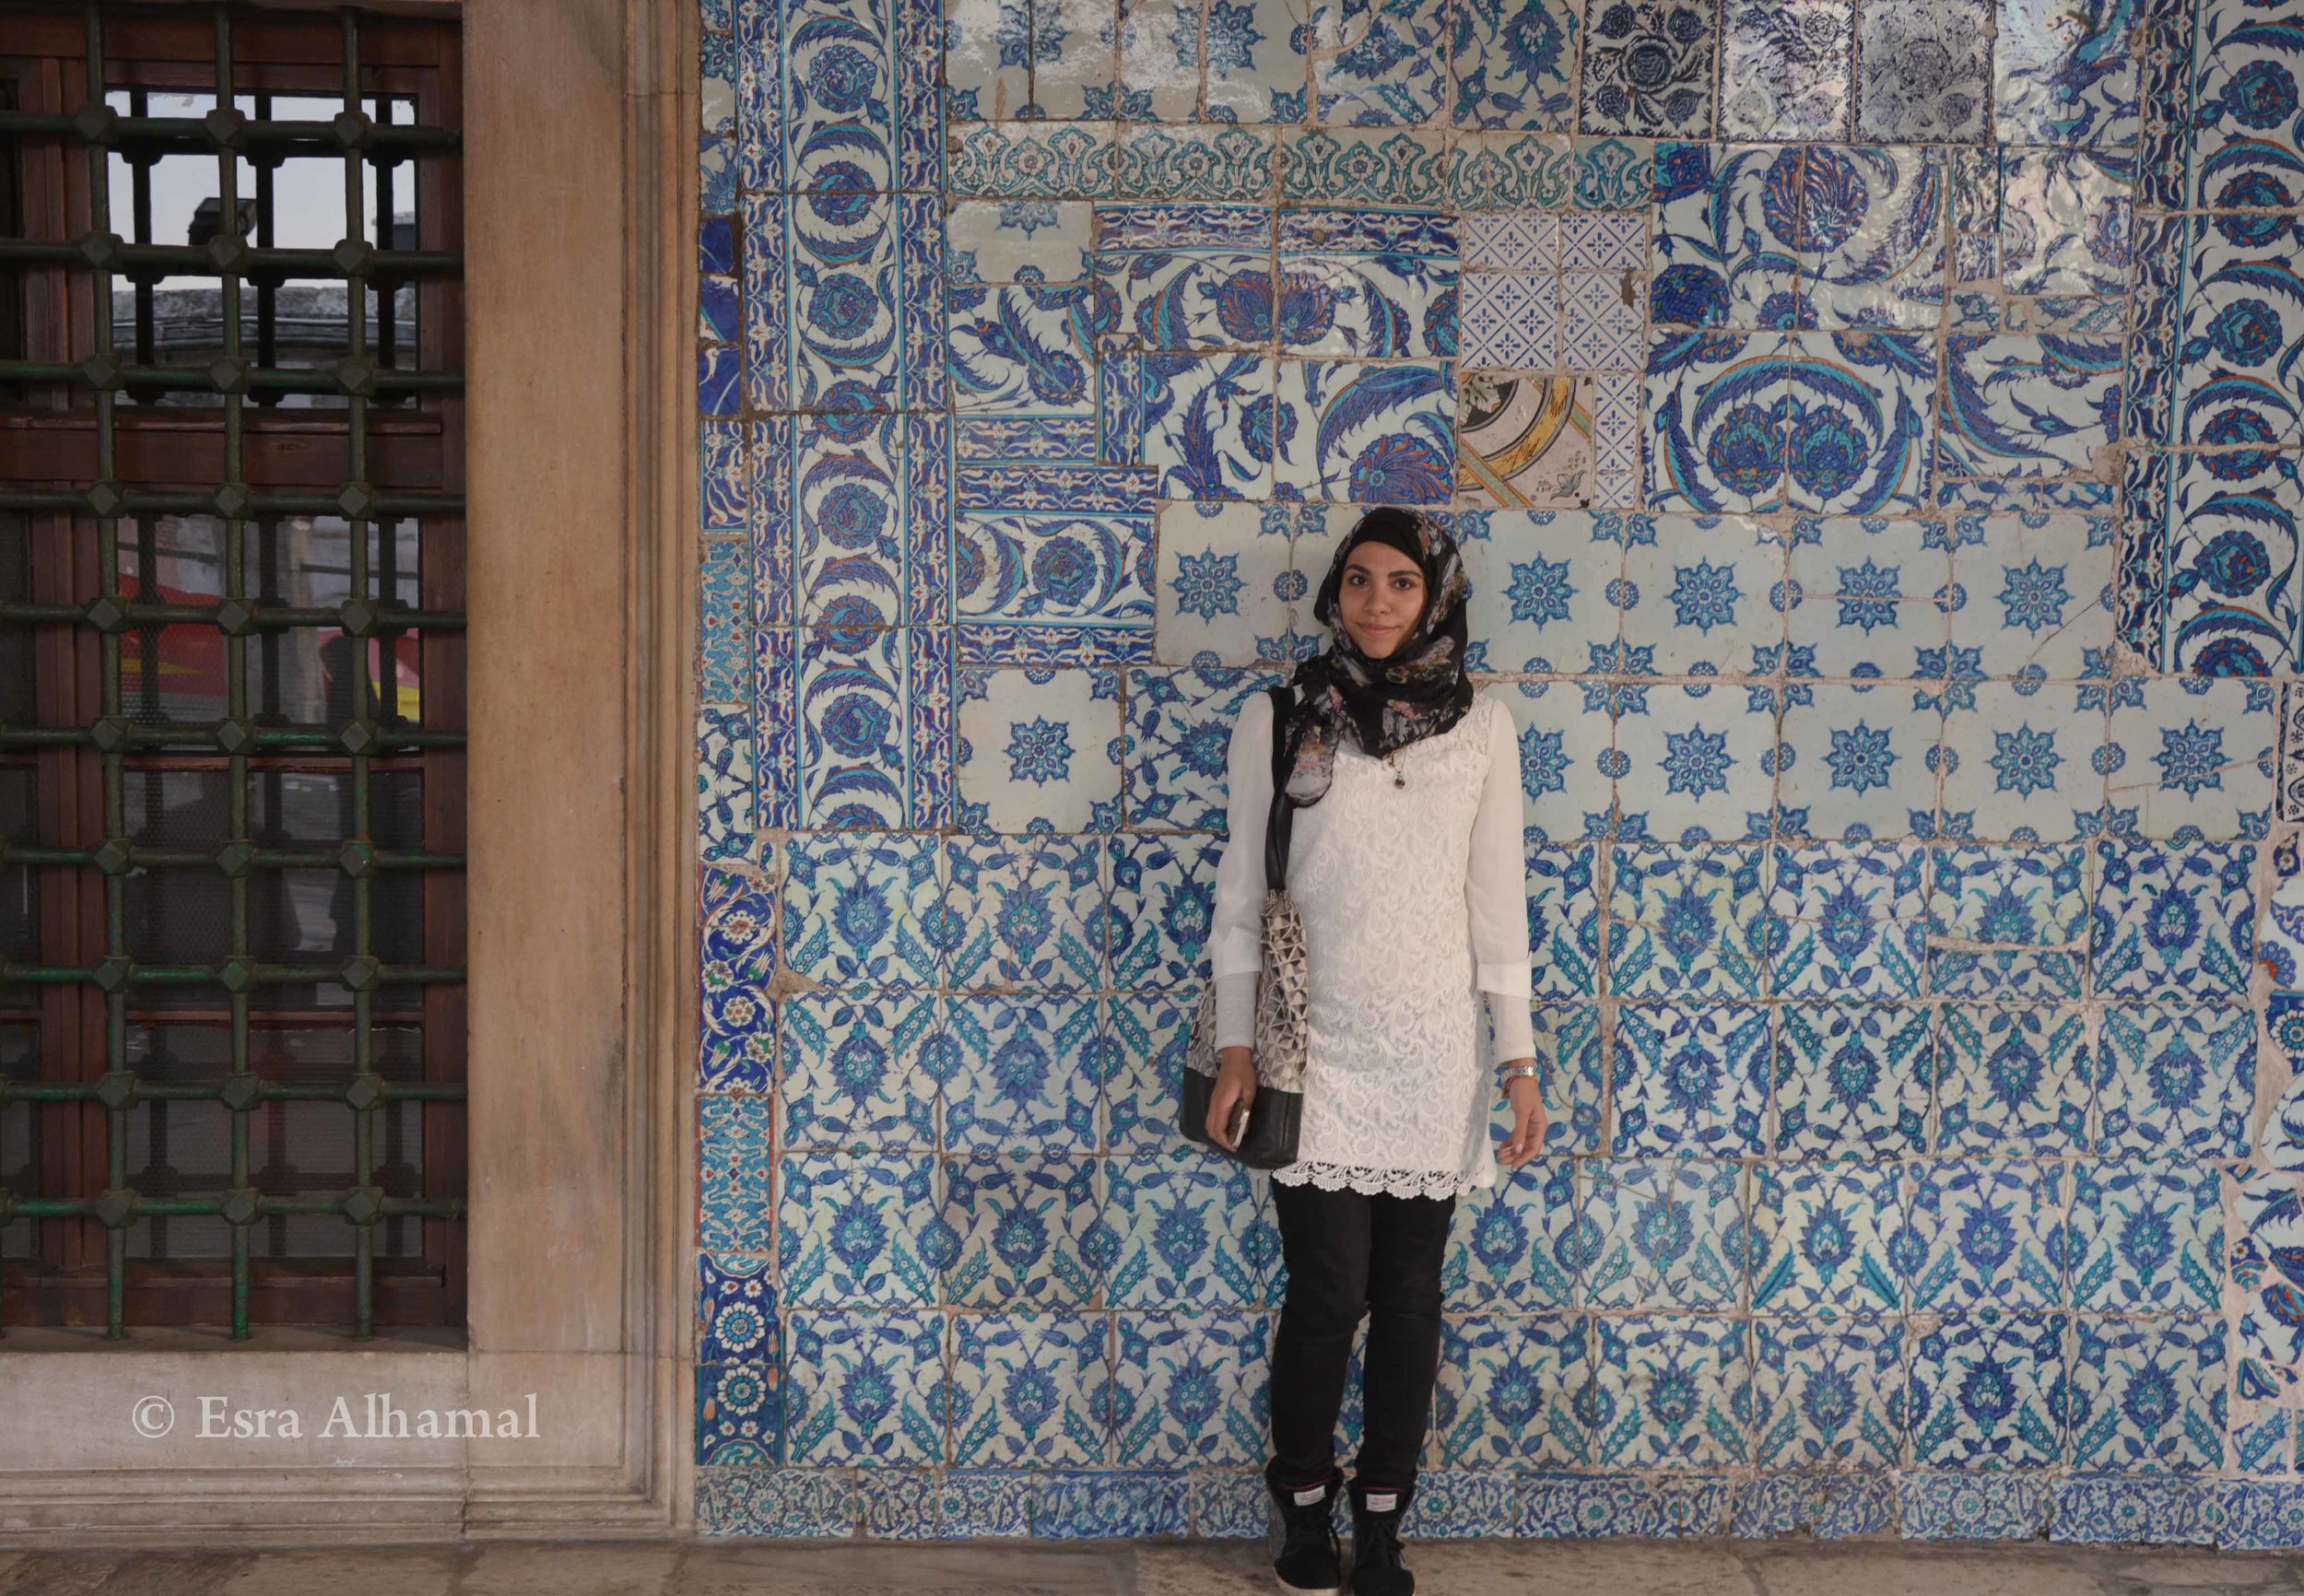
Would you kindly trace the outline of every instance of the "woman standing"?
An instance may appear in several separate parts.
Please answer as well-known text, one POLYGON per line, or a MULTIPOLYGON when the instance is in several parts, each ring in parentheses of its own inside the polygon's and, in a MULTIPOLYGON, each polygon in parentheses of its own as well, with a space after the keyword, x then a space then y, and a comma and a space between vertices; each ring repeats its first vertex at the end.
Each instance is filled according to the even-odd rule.
MULTIPOLYGON (((1495 1184, 1487 1131, 1493 1089, 1481 1050, 1480 994, 1484 994, 1515 1124, 1497 1160, 1515 1168, 1539 1151, 1548 1124, 1534 1065, 1517 738, 1504 706, 1477 693, 1464 673, 1468 585, 1453 540, 1432 521, 1407 510, 1369 512, 1337 548, 1313 612, 1334 633, 1327 649, 1299 665, 1287 723, 1287 798, 1296 807, 1287 882, 1303 917, 1308 950, 1308 1057, 1298 1159, 1271 1177, 1289 1282, 1271 1355, 1273 1456, 1264 1473, 1286 1533, 1275 1567, 1285 1590, 1336 1593, 1344 1577, 1332 1508, 1345 1484, 1332 1449, 1352 1336, 1366 1311, 1362 1437, 1351 1484, 1354 1596, 1408 1596, 1415 1578, 1403 1566, 1397 1528, 1413 1495, 1440 1361, 1442 1258, 1458 1194, 1495 1184)), ((1207 1120, 1210 1136, 1229 1148, 1234 1114, 1257 1090, 1252 1055, 1274 710, 1262 694, 1245 704, 1229 746, 1228 840, 1217 873, 1212 952, 1220 1066, 1207 1120)))

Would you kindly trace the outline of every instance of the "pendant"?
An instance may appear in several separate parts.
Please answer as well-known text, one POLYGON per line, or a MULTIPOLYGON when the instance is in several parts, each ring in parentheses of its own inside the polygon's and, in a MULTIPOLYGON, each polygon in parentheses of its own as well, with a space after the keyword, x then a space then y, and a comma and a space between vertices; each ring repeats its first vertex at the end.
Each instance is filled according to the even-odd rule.
POLYGON ((1400 770, 1395 766, 1395 779, 1394 782, 1395 788, 1403 788, 1406 785, 1405 772, 1400 770))

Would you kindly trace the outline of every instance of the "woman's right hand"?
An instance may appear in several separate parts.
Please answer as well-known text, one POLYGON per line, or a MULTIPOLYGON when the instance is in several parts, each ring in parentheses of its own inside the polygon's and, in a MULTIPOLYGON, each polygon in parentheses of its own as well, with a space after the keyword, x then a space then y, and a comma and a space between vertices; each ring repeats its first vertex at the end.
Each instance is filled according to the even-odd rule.
POLYGON ((1252 1050, 1245 1046, 1232 1046, 1219 1050, 1217 1081, 1210 1100, 1206 1130, 1211 1140, 1229 1153, 1238 1151, 1234 1125, 1245 1128, 1247 1114, 1257 1089, 1252 1050))

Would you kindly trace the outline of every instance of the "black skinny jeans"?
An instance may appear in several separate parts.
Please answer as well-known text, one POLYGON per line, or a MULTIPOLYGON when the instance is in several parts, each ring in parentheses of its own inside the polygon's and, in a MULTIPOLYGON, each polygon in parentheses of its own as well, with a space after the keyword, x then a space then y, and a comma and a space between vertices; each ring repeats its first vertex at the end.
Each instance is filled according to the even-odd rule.
POLYGON ((1363 1362, 1363 1427, 1354 1474, 1359 1484, 1399 1489, 1413 1486, 1429 1418, 1440 1350, 1441 1273, 1456 1199, 1362 1193, 1275 1182, 1271 1188, 1289 1278, 1271 1356, 1272 1437, 1280 1481, 1290 1485, 1326 1480, 1334 1467, 1334 1440, 1354 1331, 1364 1311, 1370 1319, 1363 1362))

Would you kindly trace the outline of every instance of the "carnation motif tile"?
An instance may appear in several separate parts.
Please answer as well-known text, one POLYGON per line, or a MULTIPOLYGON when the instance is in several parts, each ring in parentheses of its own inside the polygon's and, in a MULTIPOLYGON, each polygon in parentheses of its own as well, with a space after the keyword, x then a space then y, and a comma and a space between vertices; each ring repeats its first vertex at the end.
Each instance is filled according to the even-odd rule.
POLYGON ((1370 358, 1452 357, 1457 353, 1457 223, 1447 212, 1291 208, 1282 213, 1278 237, 1280 296, 1276 333, 1284 352, 1370 358))
POLYGON ((1649 318, 1657 326, 1779 328, 1791 324, 1800 230, 1802 150, 1768 146, 1675 144, 1658 147, 1650 257, 1649 318))
POLYGON ((945 1079, 942 1106, 943 1144, 948 1152, 1092 1151, 1098 1142, 1100 1082, 1090 1063, 1100 1031, 1098 1003, 1092 998, 1046 996, 958 996, 946 1001, 950 1075, 945 1079))
POLYGON ((1593 1321, 1581 1317, 1475 1315, 1448 1320, 1431 1420, 1441 1459, 1448 1468, 1574 1468, 1593 1461, 1586 1419, 1592 1387, 1593 1321))
POLYGON ((1228 1162, 1217 1167, 1197 1152, 1186 1150, 1127 1156, 1109 1162, 1104 1216, 1109 1261, 1103 1272, 1104 1300, 1115 1308, 1227 1308, 1260 1306, 1272 1295, 1278 1255, 1265 1179, 1228 1162))
MULTIPOLYGON (((2297 649, 2298 594, 2295 570, 2300 542, 2295 504, 2304 486, 2295 455, 2260 448, 2178 456, 2167 520, 2165 638, 2157 638, 2165 668, 2217 676, 2263 676, 2286 666, 2297 649)), ((2245 417, 2237 424, 2242 435, 2261 429, 2260 420, 2245 417)))
POLYGON ((1581 1264, 1573 1160, 1546 1155, 1513 1171, 1499 1170, 1497 1187, 1462 1198, 1462 1221, 1451 1226, 1449 1254, 1441 1274, 1450 1308, 1523 1311, 1576 1307, 1581 1264))
POLYGON ((1526 844, 1526 887, 1531 950, 1534 959, 1534 989, 1538 998, 1591 998, 1598 996, 1602 933, 1598 850, 1593 846, 1553 847, 1530 835, 1526 844))
POLYGON ((1938 995, 1969 998, 2077 998, 2087 961, 2091 856, 2081 849, 1954 846, 1933 851, 1929 911, 1930 989, 1938 995))
POLYGON ((2067 1414, 2069 1461, 2075 1468, 2155 1473, 2216 1472, 2223 1463, 2227 1378, 2224 1325, 2210 1319, 2174 1319, 2138 1324, 2078 1313, 2073 1319, 2067 1414))
POLYGON ((1262 1313, 1121 1313, 1114 1316, 1117 1339, 1113 1403, 1114 1460, 1121 1467, 1165 1468, 1252 1465, 1264 1455, 1269 1321, 1262 1313))
POLYGON ((1734 998, 1761 996, 1769 926, 1765 911, 1765 854, 1756 847, 1622 844, 1610 849, 1609 991, 1617 996, 1734 998))
POLYGON ((761 1215, 764 1225, 773 1215, 781 1298, 791 1307, 931 1307, 936 1302, 937 1271, 950 1238, 939 1225, 938 1174, 935 1160, 905 1154, 865 1155, 852 1151, 787 1155, 777 1165, 780 1187, 775 1206, 761 1215))
POLYGON ((955 1316, 953 1323, 950 1461, 958 1467, 1097 1467, 1107 1463, 1109 1448, 1108 1402, 1111 1373, 1109 1322, 1103 1314, 1012 1312, 955 1316))
POLYGON ((1770 852, 1768 897, 1770 992, 1779 996, 1880 999, 1920 996, 1924 956, 1924 853, 1916 846, 1893 844, 1793 846, 1779 843, 1770 852))
POLYGON ((2255 1022, 2246 1008, 2220 1005, 2196 1007, 2159 1004, 2109 1004, 2102 1010, 2098 1053, 2097 1125, 2092 1139, 2105 1155, 2162 1159, 2236 1160, 2247 1155, 2255 1082, 2255 1022))
POLYGON ((1931 1010, 1913 1004, 1785 1003, 1778 1011, 1774 1035, 1775 1150, 1781 1157, 1805 1159, 1885 1159, 1920 1154, 1929 1144, 1935 1023, 1931 1010))
POLYGON ((978 837, 947 840, 943 870, 949 887, 935 934, 946 945, 946 982, 953 990, 1085 992, 1105 985, 1106 839, 1095 836, 1025 839, 978 837))
POLYGON ((954 515, 954 603, 963 662, 976 664, 1086 664, 1132 662, 1149 656, 1153 641, 1155 597, 1152 588, 1153 523, 1130 495, 1059 512, 1021 514, 965 508, 954 515))
MULTIPOLYGON (((1906 1330, 1896 1320, 1856 1320, 1814 1325, 1764 1320, 1757 1321, 1754 1391, 1754 1461, 1761 1469, 1886 1469, 1902 1461, 1905 1404, 1906 1330)), ((1861 1503, 1830 1503, 1817 1533, 1831 1533, 1836 1520, 1849 1523, 1840 1533, 1861 1532, 1866 1515, 1861 1503)), ((1838 1476, 1844 1486, 1861 1480, 1838 1476)))
POLYGON ((2253 910, 2251 889, 2256 850, 2248 842, 2183 846, 2109 839, 2097 844, 2096 882, 2091 929, 2093 971, 2098 994, 2121 998, 2218 1000, 2234 998, 2245 991, 2254 956, 2253 910))
POLYGON ((1962 1310, 1979 1308, 2053 1308, 2064 1302, 2064 1226, 2069 1187, 2063 1164, 2053 1160, 1994 1159, 1946 1159, 1916 1167, 1910 1232, 1891 1246, 1910 1284, 1910 1308, 1962 1310))
POLYGON ((1789 508, 1784 417, 1791 405, 1790 338, 1781 333, 1670 333, 1660 330, 1652 335, 1646 380, 1647 430, 1644 436, 1648 505, 1652 509, 1704 513, 1767 513, 1789 508))
POLYGON ((2260 7, 2226 0, 2212 0, 2199 7, 2196 34, 2187 53, 2193 68, 2190 177, 2193 182, 2192 204, 2206 209, 2289 208, 2298 187, 2297 157, 2299 147, 2296 112, 2296 84, 2289 34, 2295 20, 2293 6, 2260 7))
POLYGON ((935 839, 906 835, 796 835, 786 846, 782 916, 784 964, 796 973, 827 983, 919 991, 940 985, 951 940, 945 933, 944 877, 935 839))
POLYGON ((2079 1008, 1946 1005, 1941 1012, 1937 1049, 1938 1128, 1934 1150, 1951 1155, 2072 1154, 2087 1151, 2094 1073, 2087 1019, 2079 1008))
POLYGON ((1808 1165, 1760 1166, 1755 1169, 1750 1299, 1753 1312, 1819 1319, 1899 1312, 1907 1293, 1890 1245, 1906 1226, 1906 1179, 1899 1166, 1833 1161, 1808 1165))
POLYGON ((1453 7, 1450 40, 1453 61, 1452 118, 1456 126, 1542 129, 1564 132, 1570 128, 1576 84, 1577 40, 1584 26, 1581 6, 1571 0, 1470 0, 1453 7))
POLYGON ((1613 1151, 1625 1155, 1748 1156, 1761 1152, 1767 1142, 1770 1054, 1769 1010, 1759 1005, 1719 1004, 1701 1006, 1627 1003, 1617 1012, 1614 1089, 1616 1132, 1613 1151))
POLYGON ((1913 1461, 1923 1467, 1973 1470, 2048 1468, 2062 1460, 2063 1437, 2059 1409, 2067 1375, 2064 1315, 2041 1313, 1988 1314, 1948 1315, 1914 1341, 1910 1369, 1910 1446, 1913 1461))
POLYGON ((1182 1062, 1197 1000, 1191 987, 1170 993, 1119 993, 1107 1000, 1104 1044, 1110 1066, 1102 1077, 1106 1145, 1110 1151, 1175 1150, 1183 1144, 1177 1123, 1182 1080, 1182 1062))
POLYGON ((2202 444, 2297 441, 2304 411, 2304 384, 2297 378, 2295 351, 2304 341, 2304 285, 2293 264, 2304 230, 2284 218, 2251 218, 2244 228, 2206 217, 2192 221, 2181 323, 2177 401, 2181 441, 2202 444))
POLYGON ((1129 826, 1135 828, 1222 830, 1226 818, 1226 766, 1231 733, 1245 698, 1279 680, 1274 672, 1196 666, 1184 669, 1130 671, 1125 678, 1124 810, 1129 826))
POLYGON ((2220 1172, 2212 1168, 2172 1167, 2138 1160, 2105 1160, 2075 1167, 2068 1253, 2072 1301, 2079 1308, 2130 1312, 2196 1312, 2213 1310, 2222 1300, 2221 1256, 2224 1232, 2220 1172))
POLYGON ((1027 1155, 947 1157, 942 1163, 942 1221, 953 1239, 942 1270, 940 1301, 965 1308, 1076 1308, 1099 1298, 1101 1164, 1087 1156, 1048 1156, 1027 1155))
POLYGON ((1685 1158, 1592 1160, 1578 1171, 1583 1217, 1578 1235, 1585 1301, 1594 1308, 1726 1309, 1737 1306, 1744 1287, 1746 1236, 1743 1168, 1736 1162, 1685 1158))
POLYGON ((880 1313, 826 1311, 790 1315, 785 1389, 785 1461, 799 1465, 933 1464, 945 1459, 948 1391, 945 1355, 945 1320, 932 1312, 880 1313))
POLYGON ((1744 1325, 1733 1318, 1610 1318, 1595 1320, 1593 1461, 1605 1466, 1675 1469, 1723 1468, 1749 1461, 1748 1417, 1751 1408, 1751 1368, 1744 1325))
POLYGON ((944 1034, 936 1000, 927 995, 872 994, 820 991, 793 994, 780 1004, 779 1089, 782 1145, 795 1148, 814 1145, 933 1148, 936 1143, 937 1081, 930 1072, 931 1055, 944 1034))
MULTIPOLYGON (((1600 1008, 1592 1003, 1538 1004, 1533 1012, 1534 1055, 1545 1074, 1545 1091, 1552 1122, 1546 1146, 1559 1152, 1592 1153, 1600 1150, 1605 1074, 1603 1063, 1605 1033, 1600 1008)), ((1510 1101, 1499 1097, 1491 1112, 1490 1142, 1500 1144, 1514 1129, 1510 1101)))

